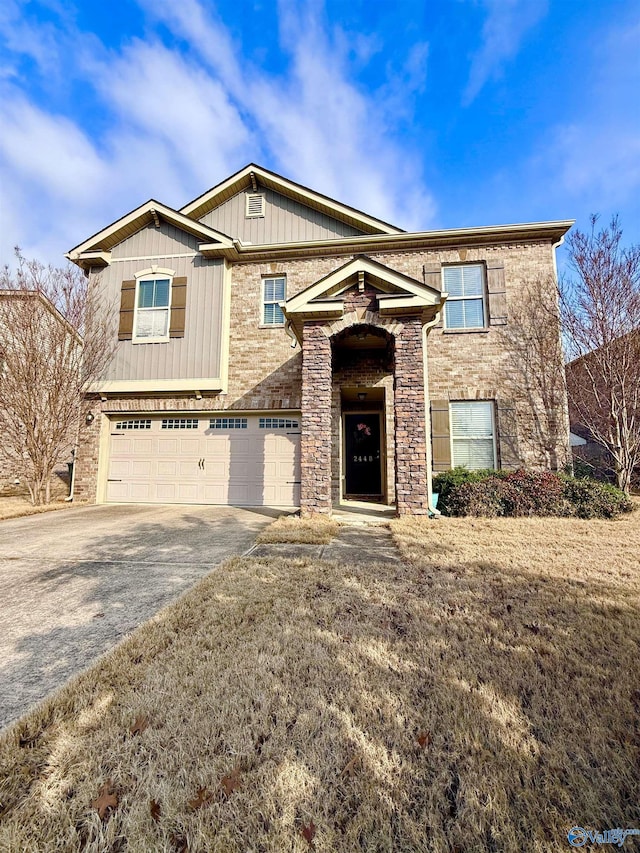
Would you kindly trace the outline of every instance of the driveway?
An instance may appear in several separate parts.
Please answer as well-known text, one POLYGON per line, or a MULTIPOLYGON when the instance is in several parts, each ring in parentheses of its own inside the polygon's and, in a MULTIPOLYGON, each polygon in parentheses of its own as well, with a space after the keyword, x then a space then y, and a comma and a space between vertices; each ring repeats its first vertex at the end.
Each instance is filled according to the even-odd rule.
POLYGON ((273 510, 201 506, 120 506, 115 505, 64 510, 0 522, 0 730, 89 664, 226 559, 249 549, 259 531, 281 513, 273 510))

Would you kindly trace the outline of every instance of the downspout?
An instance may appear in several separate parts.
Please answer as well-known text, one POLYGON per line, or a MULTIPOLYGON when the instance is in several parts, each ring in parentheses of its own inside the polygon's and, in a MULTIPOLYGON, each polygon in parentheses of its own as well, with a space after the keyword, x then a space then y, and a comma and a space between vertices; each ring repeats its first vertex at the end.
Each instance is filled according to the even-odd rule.
POLYGON ((428 334, 431 329, 440 322, 441 313, 444 303, 444 299, 440 302, 440 307, 433 319, 427 322, 423 327, 423 363, 424 385, 425 417, 426 445, 427 485, 428 503, 428 507, 430 515, 435 518, 441 517, 441 512, 433 505, 432 468, 431 420, 430 415, 430 403, 428 389, 428 374, 427 341, 428 334))
MULTIPOLYGON (((560 341, 562 353, 564 354, 563 332, 561 318, 561 313, 559 301, 559 282, 557 266, 557 249, 564 244, 564 233, 558 241, 552 244, 552 256, 554 276, 554 280, 556 287, 556 308, 558 313, 560 341)), ((565 448, 567 465, 569 466, 572 474, 574 470, 573 465, 573 453, 571 447, 571 438, 570 440, 571 426, 569 416, 567 379, 563 363, 563 385, 565 396, 565 410, 566 418, 565 422, 566 432, 566 446, 565 448)))
POLYGON ((67 502, 72 502, 74 498, 74 490, 76 473, 77 451, 79 446, 77 442, 72 449, 71 453, 73 461, 73 464, 71 478, 69 494, 64 500, 67 502))

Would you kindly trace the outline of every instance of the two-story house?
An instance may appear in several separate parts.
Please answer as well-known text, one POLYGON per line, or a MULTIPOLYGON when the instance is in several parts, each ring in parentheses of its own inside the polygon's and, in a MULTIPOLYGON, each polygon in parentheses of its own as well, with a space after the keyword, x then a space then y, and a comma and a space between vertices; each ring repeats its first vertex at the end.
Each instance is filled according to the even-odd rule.
POLYGON ((397 505, 398 514, 429 512, 432 473, 455 466, 506 467, 536 463, 536 451, 527 440, 526 417, 515 405, 499 333, 509 321, 509 305, 530 279, 549 279, 549 299, 555 303, 555 249, 572 223, 567 221, 409 233, 252 164, 178 210, 151 200, 72 249, 67 256, 85 270, 105 300, 119 307, 118 348, 107 372, 87 401, 88 423, 82 427, 76 467, 75 495, 99 502, 147 502, 301 506, 303 512, 329 512, 340 500, 361 499, 397 505))

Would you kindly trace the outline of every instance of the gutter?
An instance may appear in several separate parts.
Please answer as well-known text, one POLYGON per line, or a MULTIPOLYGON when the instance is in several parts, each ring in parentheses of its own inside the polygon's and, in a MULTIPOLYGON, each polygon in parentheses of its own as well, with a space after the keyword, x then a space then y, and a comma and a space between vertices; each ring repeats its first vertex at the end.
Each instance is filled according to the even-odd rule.
POLYGON ((361 253, 380 251, 401 250, 407 248, 445 248, 449 246, 459 247, 461 242, 466 246, 495 244, 497 240, 508 243, 512 242, 561 239, 574 223, 574 219, 548 222, 490 226, 417 232, 405 232, 390 234, 369 234, 350 237, 315 240, 297 243, 244 244, 234 238, 232 247, 222 248, 219 243, 200 244, 199 250, 206 257, 224 256, 237 262, 248 262, 277 257, 282 259, 298 257, 361 253))
POLYGON ((434 318, 426 323, 423 327, 423 370, 425 410, 426 450, 427 480, 428 509, 431 517, 436 518, 440 518, 442 514, 433 504, 432 446, 431 437, 430 400, 428 390, 428 373, 427 340, 429 331, 440 321, 441 313, 445 304, 441 304, 440 310, 436 314, 434 318))

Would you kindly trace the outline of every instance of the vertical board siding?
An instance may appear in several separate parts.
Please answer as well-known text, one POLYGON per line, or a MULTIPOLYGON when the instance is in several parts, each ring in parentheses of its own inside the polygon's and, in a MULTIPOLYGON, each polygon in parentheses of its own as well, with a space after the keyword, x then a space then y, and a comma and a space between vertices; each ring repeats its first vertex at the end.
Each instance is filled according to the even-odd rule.
POLYGON ((197 251, 199 239, 161 220, 160 228, 156 228, 153 224, 144 227, 127 239, 113 248, 112 253, 112 259, 135 257, 153 257, 161 255, 179 254, 191 251, 197 251))
POLYGON ((298 242, 347 236, 356 236, 365 232, 317 211, 269 189, 259 190, 265 194, 265 217, 246 218, 246 193, 242 191, 207 214, 201 222, 231 237, 237 238, 246 243, 263 244, 286 242, 298 242))
POLYGON ((160 343, 133 343, 129 341, 120 341, 115 355, 104 376, 105 380, 152 380, 192 378, 198 377, 215 378, 220 377, 221 363, 221 346, 223 326, 223 261, 190 257, 182 258, 155 256, 138 261, 126 261, 114 262, 92 278, 104 293, 110 304, 119 305, 122 280, 134 279, 136 273, 153 265, 173 269, 176 275, 187 277, 185 336, 160 343))

